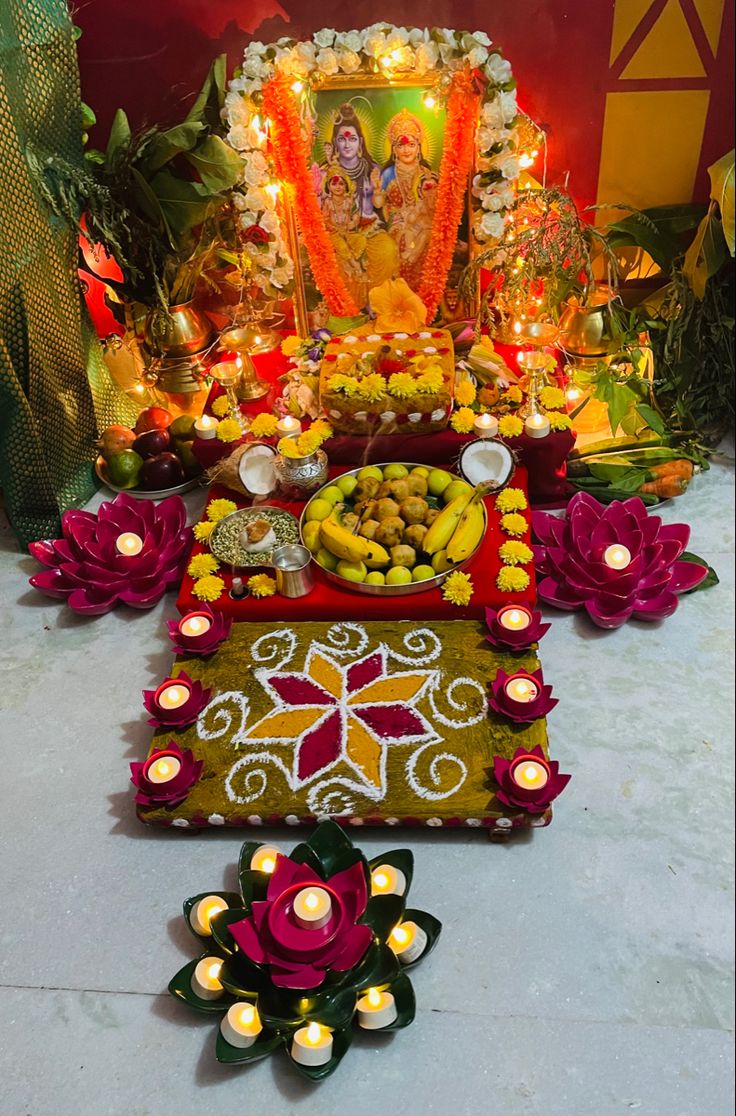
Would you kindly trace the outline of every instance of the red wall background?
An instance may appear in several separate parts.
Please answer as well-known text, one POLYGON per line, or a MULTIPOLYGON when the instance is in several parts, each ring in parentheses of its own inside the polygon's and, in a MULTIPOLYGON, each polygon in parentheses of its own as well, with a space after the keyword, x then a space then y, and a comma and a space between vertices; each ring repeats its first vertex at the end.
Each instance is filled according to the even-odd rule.
POLYGON ((103 144, 115 108, 124 106, 134 126, 177 120, 200 85, 214 55, 226 51, 230 70, 241 61, 243 46, 252 38, 268 43, 285 34, 300 39, 325 26, 343 30, 366 26, 380 19, 404 25, 455 27, 486 31, 511 62, 518 83, 520 105, 547 130, 549 139, 548 181, 562 181, 569 171, 569 186, 583 205, 596 200, 606 94, 614 90, 661 89, 711 89, 711 94, 695 184, 696 201, 708 197, 707 166, 733 146, 734 0, 725 0, 717 50, 709 49, 697 12, 714 8, 710 0, 638 0, 634 0, 633 33, 613 67, 609 64, 615 0, 498 0, 492 7, 487 0, 409 0, 377 6, 366 0, 314 0, 310 3, 267 0, 83 0, 74 10, 75 21, 83 30, 79 51, 83 98, 96 110, 98 121, 91 142, 103 144), (669 3, 678 3, 703 62, 705 77, 621 80, 622 55, 634 52, 669 3))

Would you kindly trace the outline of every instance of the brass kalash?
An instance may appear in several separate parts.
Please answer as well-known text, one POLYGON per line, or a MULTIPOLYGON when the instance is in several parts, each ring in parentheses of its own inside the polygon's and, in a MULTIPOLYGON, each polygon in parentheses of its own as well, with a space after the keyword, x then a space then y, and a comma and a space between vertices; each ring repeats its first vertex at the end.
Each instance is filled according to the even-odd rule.
POLYGON ((153 396, 175 414, 201 415, 208 393, 206 378, 212 359, 214 332, 208 317, 191 302, 169 307, 168 311, 154 310, 147 316, 139 348, 146 368, 141 379, 153 396))

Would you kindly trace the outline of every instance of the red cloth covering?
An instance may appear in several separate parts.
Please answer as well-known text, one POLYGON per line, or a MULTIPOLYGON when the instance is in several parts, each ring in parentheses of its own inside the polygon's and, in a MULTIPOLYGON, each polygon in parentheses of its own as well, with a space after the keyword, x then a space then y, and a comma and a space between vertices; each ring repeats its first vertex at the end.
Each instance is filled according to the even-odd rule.
MULTIPOLYGON (((393 597, 372 596, 346 589, 328 580, 316 563, 312 563, 316 586, 308 596, 295 599, 285 598, 277 594, 270 598, 233 600, 229 595, 233 575, 224 568, 217 572, 226 581, 226 592, 211 606, 236 620, 248 621, 371 620, 387 619, 424 621, 441 620, 483 619, 485 607, 497 608, 512 601, 532 607, 537 599, 533 564, 525 567, 531 579, 527 590, 519 593, 503 593, 496 587, 496 577, 502 564, 498 554, 499 546, 510 537, 501 531, 494 497, 485 500, 488 519, 488 527, 480 549, 474 559, 464 570, 471 577, 474 587, 473 597, 468 607, 457 607, 443 600, 441 588, 434 588, 412 595, 393 597)), ((176 606, 182 614, 199 608, 202 604, 192 595, 193 579, 185 573, 176 606)), ((229 490, 215 485, 211 487, 209 499, 228 498, 244 507, 250 504, 229 490)), ((512 486, 527 490, 527 474, 523 466, 518 466, 511 481, 512 486)), ((272 505, 284 508, 299 518, 305 504, 272 500, 272 505)), ((527 508, 528 531, 521 541, 530 546, 531 516, 527 508)), ((244 581, 253 573, 262 571, 254 569, 237 571, 244 581)), ((192 554, 208 552, 206 546, 195 544, 192 554)), ((333 467, 329 475, 335 476, 347 470, 333 467)))
MULTIPOLYGON (((331 464, 348 468, 389 461, 412 461, 420 464, 454 468, 459 452, 465 444, 473 439, 473 435, 461 435, 448 428, 443 431, 425 434, 400 434, 369 437, 338 435, 325 443, 324 447, 331 464)), ((505 440, 527 470, 530 502, 549 507, 565 505, 574 490, 566 482, 566 461, 575 441, 575 434, 570 430, 551 433, 540 440, 525 435, 505 440)), ((252 418, 259 413, 272 411, 276 399, 282 393, 278 377, 284 375, 289 365, 288 359, 278 350, 254 358, 259 376, 274 383, 273 391, 262 399, 241 404, 241 410, 252 418)), ((223 443, 216 439, 195 439, 192 449, 203 468, 209 468, 231 452, 238 443, 223 443)), ((214 400, 224 393, 219 384, 213 384, 206 409, 209 414, 214 400)), ((508 363, 513 363, 515 347, 497 346, 508 363)))

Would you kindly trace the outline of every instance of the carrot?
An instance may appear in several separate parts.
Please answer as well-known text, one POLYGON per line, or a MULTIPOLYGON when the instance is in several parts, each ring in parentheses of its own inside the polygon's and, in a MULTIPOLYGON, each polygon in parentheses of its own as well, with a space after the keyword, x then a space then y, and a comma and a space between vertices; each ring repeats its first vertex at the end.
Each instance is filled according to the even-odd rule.
POLYGON ((655 479, 661 479, 665 477, 678 477, 687 482, 692 479, 693 473, 693 463, 685 459, 678 459, 658 465, 649 466, 648 472, 653 475, 655 479))
POLYGON ((638 491, 641 493, 656 495, 662 499, 668 499, 681 495, 687 489, 687 481, 682 477, 674 475, 659 476, 655 481, 645 483, 641 485, 638 491))

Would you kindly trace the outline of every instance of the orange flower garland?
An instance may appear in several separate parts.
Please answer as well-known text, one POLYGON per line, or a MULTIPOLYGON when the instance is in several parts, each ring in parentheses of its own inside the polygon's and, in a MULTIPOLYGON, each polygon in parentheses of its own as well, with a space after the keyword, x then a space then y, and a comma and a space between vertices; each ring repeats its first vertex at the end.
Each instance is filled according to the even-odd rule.
POLYGON ((333 313, 338 316, 356 316, 360 313, 341 276, 333 245, 327 231, 309 168, 309 150, 302 131, 302 123, 287 75, 279 75, 270 80, 263 88, 263 107, 265 115, 270 119, 271 151, 278 177, 295 190, 295 212, 300 231, 303 235, 316 285, 327 301, 333 313))
POLYGON ((455 75, 448 103, 438 190, 430 243, 423 267, 419 295, 427 307, 429 322, 433 319, 443 294, 456 242, 457 232, 465 202, 468 179, 473 162, 475 138, 479 107, 479 94, 474 91, 468 73, 455 75))

